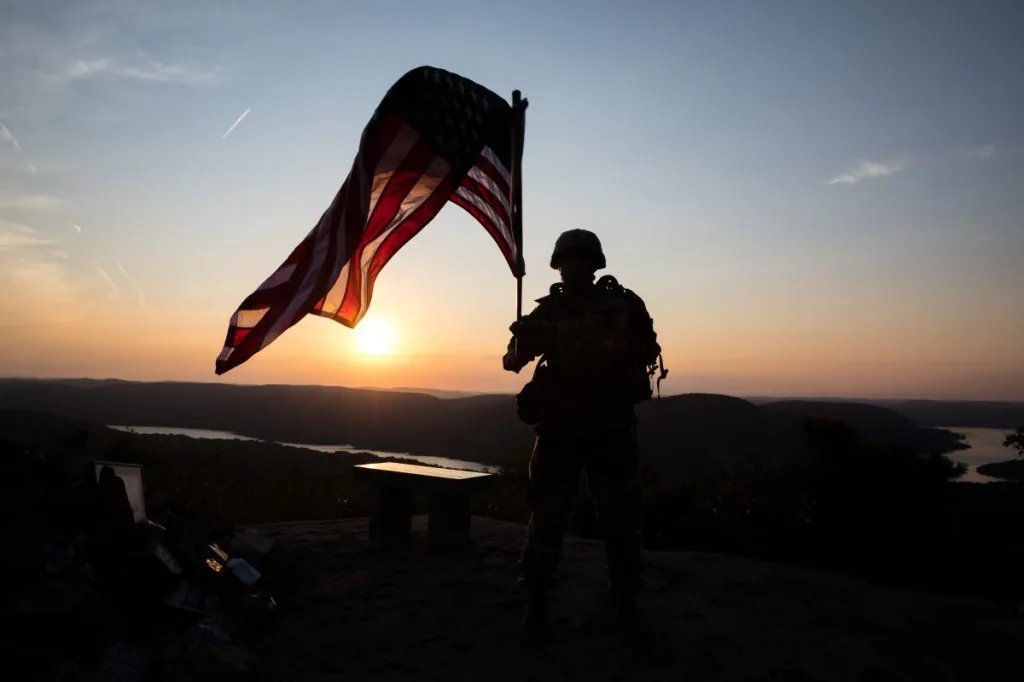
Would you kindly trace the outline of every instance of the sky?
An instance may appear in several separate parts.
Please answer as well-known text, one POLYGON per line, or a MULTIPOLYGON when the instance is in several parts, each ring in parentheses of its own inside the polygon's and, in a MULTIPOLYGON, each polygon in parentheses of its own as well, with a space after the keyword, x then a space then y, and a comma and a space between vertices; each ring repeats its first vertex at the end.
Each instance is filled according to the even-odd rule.
POLYGON ((245 364, 218 378, 213 371, 230 315, 315 224, 349 171, 363 127, 389 86, 411 67, 428 64, 459 73, 507 97, 518 88, 528 99, 523 178, 526 310, 558 277, 547 265, 554 239, 566 228, 589 228, 602 238, 610 273, 646 299, 670 370, 663 393, 711 392, 745 396, 809 396, 1024 400, 1024 40, 1024 6, 1013 2, 432 2, 171 2, 0 0, 0 376, 80 377, 516 391, 527 378, 500 369, 515 310, 515 280, 489 235, 457 206, 450 205, 391 261, 378 278, 369 313, 356 331, 310 315, 245 364))

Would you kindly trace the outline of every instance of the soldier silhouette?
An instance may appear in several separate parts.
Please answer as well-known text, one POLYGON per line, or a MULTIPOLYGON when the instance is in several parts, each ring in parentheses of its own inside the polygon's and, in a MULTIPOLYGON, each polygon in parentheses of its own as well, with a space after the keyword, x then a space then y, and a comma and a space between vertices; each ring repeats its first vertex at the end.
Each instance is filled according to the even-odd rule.
POLYGON ((533 378, 517 397, 519 417, 533 425, 537 436, 529 467, 529 504, 531 512, 527 539, 519 562, 520 582, 528 596, 522 623, 525 635, 539 634, 545 627, 549 591, 555 584, 565 525, 581 471, 585 470, 590 494, 595 503, 606 546, 607 565, 615 606, 627 623, 641 620, 635 600, 641 585, 642 557, 641 514, 642 508, 640 470, 634 404, 651 397, 651 377, 660 354, 653 323, 641 298, 606 275, 595 283, 595 272, 607 266, 600 242, 593 232, 578 229, 564 232, 556 241, 550 264, 562 276, 532 312, 510 326, 513 335, 502 363, 505 370, 517 372, 539 356, 533 378))

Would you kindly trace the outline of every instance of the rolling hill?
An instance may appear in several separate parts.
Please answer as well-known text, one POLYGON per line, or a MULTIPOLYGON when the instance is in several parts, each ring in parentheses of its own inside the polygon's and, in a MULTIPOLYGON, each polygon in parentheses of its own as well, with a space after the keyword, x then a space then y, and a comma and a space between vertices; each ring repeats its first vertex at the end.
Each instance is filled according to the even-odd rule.
MULTIPOLYGON (((225 430, 268 440, 326 444, 347 444, 360 448, 450 457, 496 464, 525 459, 532 448, 532 430, 516 419, 512 395, 484 395, 444 399, 423 394, 338 387, 273 385, 260 386, 167 382, 148 383, 113 380, 48 380, 0 379, 0 409, 34 410, 102 424, 181 427, 225 430)), ((867 440, 877 443, 906 445, 923 452, 950 451, 959 445, 955 434, 935 429, 924 429, 891 410, 869 405, 811 401, 787 401, 758 405, 738 398, 709 394, 682 394, 639 404, 640 440, 646 463, 668 478, 718 466, 741 456, 786 457, 803 451, 802 415, 845 420, 867 440)))

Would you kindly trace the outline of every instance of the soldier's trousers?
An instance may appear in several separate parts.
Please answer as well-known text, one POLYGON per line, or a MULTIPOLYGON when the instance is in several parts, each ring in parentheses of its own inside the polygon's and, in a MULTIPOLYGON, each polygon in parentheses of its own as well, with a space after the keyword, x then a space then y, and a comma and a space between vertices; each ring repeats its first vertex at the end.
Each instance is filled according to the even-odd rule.
POLYGON ((641 528, 642 496, 639 457, 635 428, 618 428, 583 434, 538 435, 529 467, 530 483, 528 496, 531 512, 527 540, 519 563, 521 583, 529 590, 544 591, 554 584, 567 520, 581 472, 585 470, 590 494, 595 504, 605 543, 608 571, 613 589, 625 593, 635 593, 639 588, 643 561, 641 528))

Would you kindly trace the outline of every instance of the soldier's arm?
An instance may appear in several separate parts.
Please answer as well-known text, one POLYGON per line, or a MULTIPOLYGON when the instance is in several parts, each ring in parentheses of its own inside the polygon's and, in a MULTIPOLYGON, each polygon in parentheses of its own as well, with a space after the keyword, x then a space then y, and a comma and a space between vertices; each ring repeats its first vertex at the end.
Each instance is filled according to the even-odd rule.
POLYGON ((503 359, 503 366, 505 370, 518 373, 524 366, 543 353, 547 347, 551 331, 542 306, 538 306, 534 311, 509 326, 513 334, 508 344, 507 351, 503 359))

